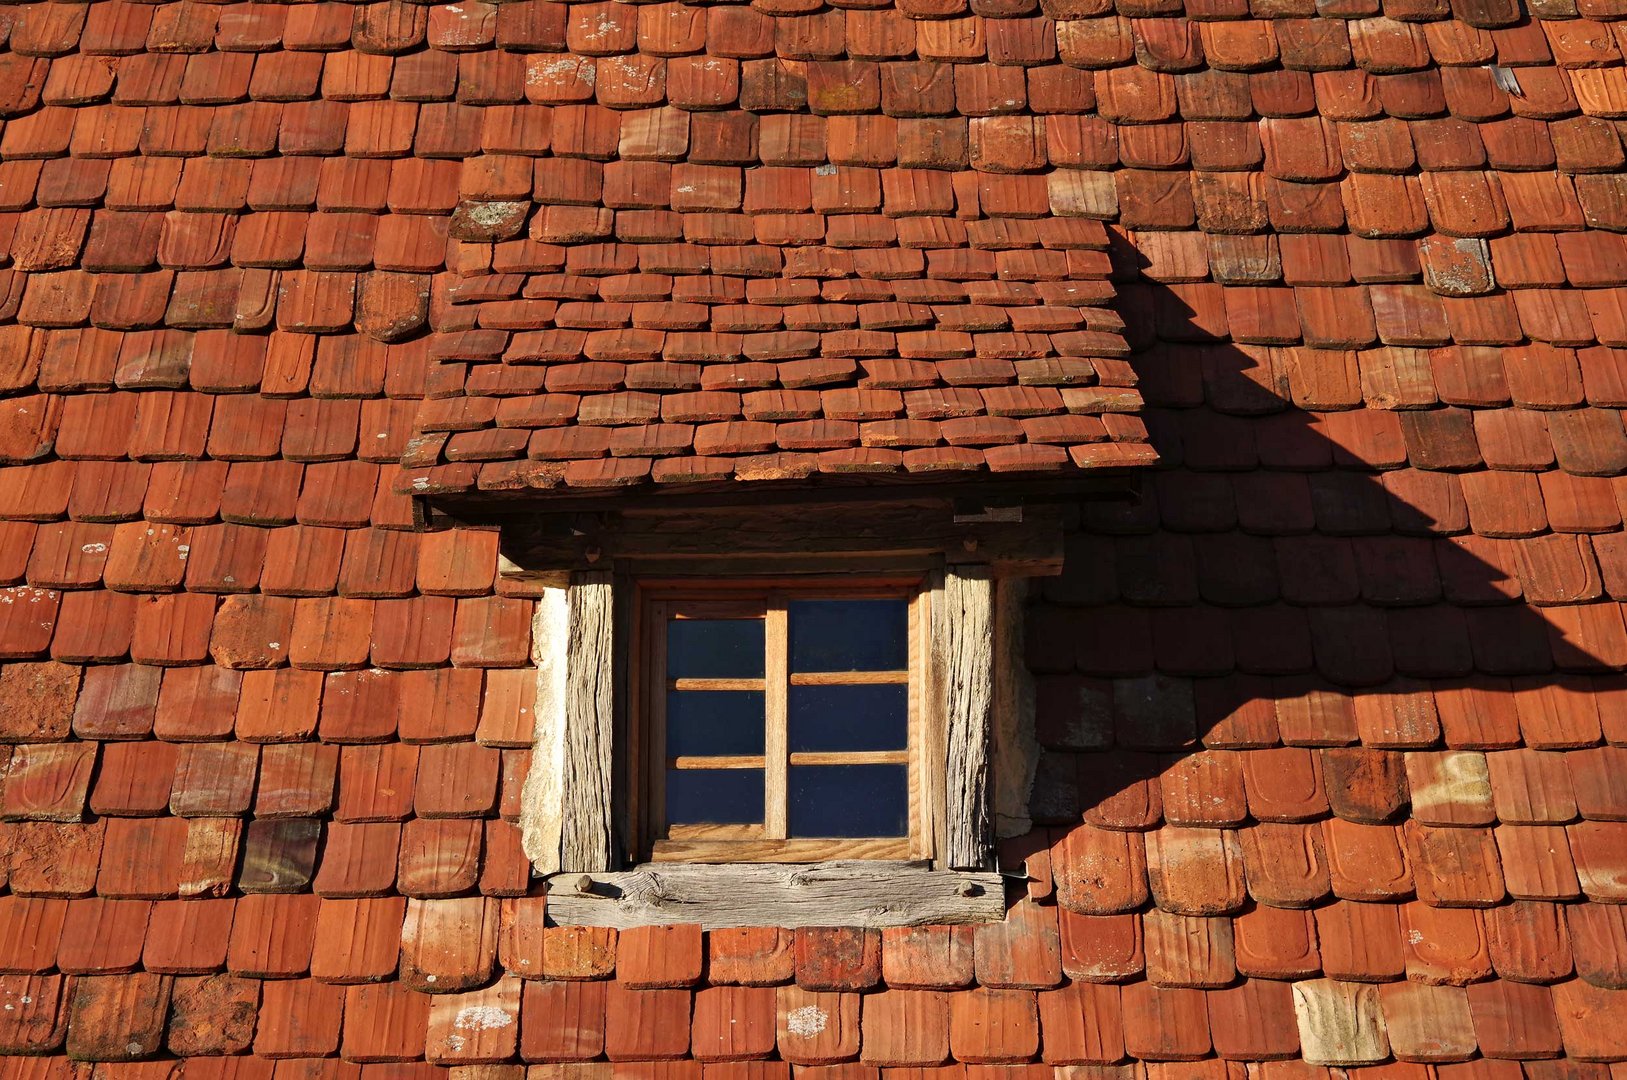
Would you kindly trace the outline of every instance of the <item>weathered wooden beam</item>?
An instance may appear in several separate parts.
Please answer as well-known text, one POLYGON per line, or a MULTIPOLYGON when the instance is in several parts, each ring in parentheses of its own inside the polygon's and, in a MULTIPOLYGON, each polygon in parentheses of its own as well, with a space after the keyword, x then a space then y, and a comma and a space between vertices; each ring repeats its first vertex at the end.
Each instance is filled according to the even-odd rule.
POLYGON ((997 582, 991 647, 994 685, 991 726, 994 820, 997 838, 1023 836, 1032 830, 1030 807, 1033 785, 1041 753, 1037 735, 1034 679, 1027 666, 1025 646, 1026 603, 1031 582, 1021 578, 1005 578, 997 582))
POLYGON ((942 861, 951 870, 982 869, 992 865, 993 831, 989 794, 991 738, 996 698, 994 660, 996 621, 996 580, 987 566, 956 566, 945 571, 940 612, 934 613, 945 732, 945 825, 942 861))
POLYGON ((511 578, 533 578, 560 570, 606 567, 619 560, 714 560, 720 558, 833 559, 880 556, 931 556, 947 564, 978 563, 993 565, 1000 576, 1041 576, 1062 571, 1064 508, 1051 505, 1024 507, 1021 521, 998 520, 956 521, 951 503, 889 502, 885 503, 656 510, 600 515, 559 516, 524 524, 505 525, 502 531, 503 574, 511 578))
POLYGON ((546 589, 540 600, 534 635, 538 682, 533 762, 522 797, 522 845, 540 873, 559 871, 598 872, 613 866, 613 761, 615 702, 615 614, 612 576, 606 571, 573 574, 568 587, 546 589))
POLYGON ((919 865, 860 861, 801 865, 756 864, 647 866, 631 871, 596 875, 557 874, 548 881, 547 914, 555 924, 625 928, 651 924, 698 923, 708 929, 748 926, 812 927, 819 926, 881 927, 998 921, 1004 917, 1003 882, 997 873, 951 873, 919 865))

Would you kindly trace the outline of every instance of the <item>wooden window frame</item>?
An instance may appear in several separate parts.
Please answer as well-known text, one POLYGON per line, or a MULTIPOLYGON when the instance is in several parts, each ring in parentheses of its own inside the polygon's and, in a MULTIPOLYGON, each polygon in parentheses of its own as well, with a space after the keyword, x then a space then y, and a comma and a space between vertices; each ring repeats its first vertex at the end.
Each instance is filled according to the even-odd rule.
POLYGON ((841 560, 739 559, 694 567, 621 561, 601 569, 575 569, 540 579, 533 642, 537 674, 536 737, 519 814, 522 844, 537 876, 547 881, 549 918, 559 924, 621 927, 695 921, 705 926, 888 926, 993 921, 1004 917, 1004 890, 995 866, 995 838, 1029 832, 1028 799, 1039 752, 1033 729, 1032 686, 1023 663, 1023 598, 1034 563, 984 563, 882 554, 841 560), (787 577, 799 586, 838 592, 869 581, 921 582, 926 660, 920 712, 933 743, 922 776, 933 790, 930 857, 890 859, 832 858, 813 863, 641 861, 647 858, 645 754, 639 732, 641 583, 675 577, 704 580, 705 591, 715 595, 737 580, 758 587, 766 578, 787 577))
POLYGON ((811 863, 832 860, 931 860, 936 852, 934 823, 942 816, 942 741, 927 708, 930 591, 925 576, 891 577, 828 575, 821 577, 641 579, 635 583, 631 730, 635 749, 629 763, 630 791, 638 791, 628 814, 639 837, 638 850, 655 863, 811 863), (696 825, 669 827, 664 820, 664 785, 669 765, 665 752, 665 707, 670 684, 665 671, 665 630, 668 617, 688 610, 701 616, 762 615, 765 639, 765 675, 759 680, 723 680, 729 686, 693 686, 689 689, 762 689, 765 703, 765 753, 733 760, 701 757, 693 766, 763 768, 765 785, 764 821, 759 825, 696 825), (788 766, 845 763, 906 764, 909 823, 906 836, 896 838, 787 838, 788 766), (909 602, 908 653, 905 669, 886 672, 794 674, 789 671, 787 603, 797 599, 859 599, 896 598, 909 602), (907 745, 904 751, 843 752, 791 754, 787 748, 789 686, 820 684, 902 683, 908 687, 907 745))

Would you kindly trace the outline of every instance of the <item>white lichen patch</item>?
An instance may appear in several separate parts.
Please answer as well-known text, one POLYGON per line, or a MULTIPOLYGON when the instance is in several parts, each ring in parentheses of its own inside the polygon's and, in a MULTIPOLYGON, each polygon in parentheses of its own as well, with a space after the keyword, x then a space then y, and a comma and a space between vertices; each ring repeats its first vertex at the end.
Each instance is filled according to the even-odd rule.
POLYGON ((786 1019, 787 1029, 791 1034, 801 1037, 812 1037, 824 1031, 828 1022, 828 1012, 816 1006, 809 1005, 800 1007, 789 1012, 786 1019))
POLYGON ((514 1024, 514 1017, 500 1007, 488 1005, 472 1005, 461 1008, 454 1018, 453 1027, 460 1030, 497 1030, 514 1024))

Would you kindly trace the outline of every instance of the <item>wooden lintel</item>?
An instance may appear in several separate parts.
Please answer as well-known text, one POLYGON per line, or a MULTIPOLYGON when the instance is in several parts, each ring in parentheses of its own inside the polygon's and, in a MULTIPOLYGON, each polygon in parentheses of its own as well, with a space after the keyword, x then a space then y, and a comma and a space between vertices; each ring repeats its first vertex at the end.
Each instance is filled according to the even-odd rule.
POLYGON ((937 870, 916 864, 857 861, 801 865, 757 864, 711 865, 698 864, 652 865, 630 871, 593 875, 558 874, 548 880, 547 915, 554 924, 622 928, 656 924, 697 923, 707 929, 749 926, 810 927, 826 926, 883 927, 1000 921, 1006 913, 1001 875, 991 872, 961 873, 937 870))
POLYGON ((956 521, 952 503, 942 500, 927 502, 742 507, 727 509, 691 509, 548 517, 529 523, 505 525, 502 530, 503 574, 509 579, 530 579, 572 569, 600 568, 658 560, 668 563, 725 559, 923 558, 947 565, 985 564, 1000 576, 1046 576, 1061 573, 1066 507, 1051 505, 1025 506, 1020 520, 956 521))

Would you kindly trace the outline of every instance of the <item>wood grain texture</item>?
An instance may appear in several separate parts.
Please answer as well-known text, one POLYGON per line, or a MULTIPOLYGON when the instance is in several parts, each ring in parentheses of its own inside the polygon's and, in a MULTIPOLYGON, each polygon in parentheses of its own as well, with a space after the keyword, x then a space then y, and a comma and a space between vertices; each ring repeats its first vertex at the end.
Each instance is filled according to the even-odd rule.
POLYGON ((561 585, 547 587, 538 599, 533 626, 533 659, 537 681, 532 760, 522 793, 521 825, 523 849, 538 873, 548 874, 560 870, 560 844, 564 815, 565 738, 567 649, 570 633, 568 587, 561 585))
POLYGON ((611 560, 672 560, 679 565, 690 560, 696 572, 740 571, 739 560, 748 558, 795 559, 802 565, 821 557, 841 560, 874 556, 932 556, 950 563, 992 563, 1001 575, 1056 574, 1062 567, 1062 511, 1054 506, 1025 506, 1021 522, 956 522, 950 504, 883 501, 873 504, 810 506, 792 510, 779 506, 627 512, 605 522, 576 520, 573 528, 562 523, 506 525, 503 530, 504 577, 524 578, 565 568, 586 567, 590 550, 603 566, 611 560))
POLYGON ((613 858, 613 807, 615 684, 614 586, 611 572, 589 571, 574 574, 568 596, 570 630, 566 650, 566 679, 564 716, 563 811, 560 845, 560 868, 566 871, 589 872, 609 869, 613 858))
POLYGON ((1026 579, 1004 578, 996 583, 994 635, 991 644, 994 684, 994 698, 991 723, 993 789, 992 798, 995 829, 998 838, 1026 835, 1031 829, 1030 800, 1041 751, 1036 732, 1034 680, 1025 660, 1025 612, 1029 583, 1026 579))
POLYGON ((548 916, 557 924, 626 928, 650 924, 697 923, 708 929, 749 926, 808 927, 828 926, 879 927, 999 921, 1004 915, 1003 887, 998 874, 937 871, 917 864, 878 864, 874 862, 832 862, 809 866, 763 864, 647 866, 633 871, 595 875, 592 892, 582 893, 569 876, 549 883, 548 916))
POLYGON ((996 694, 994 656, 996 580, 988 566, 950 566, 945 575, 939 629, 935 636, 945 701, 945 842, 941 858, 951 870, 982 869, 990 865, 993 837, 990 791, 991 735, 996 694))

